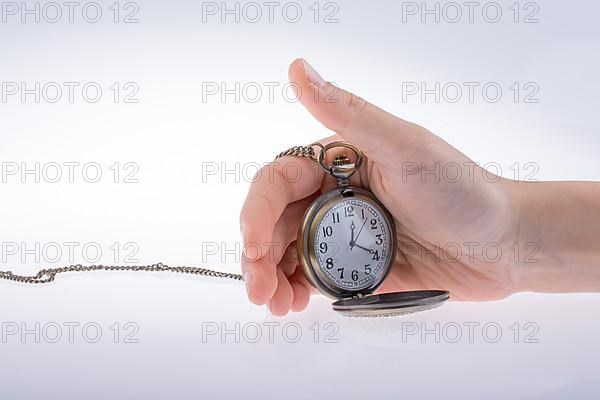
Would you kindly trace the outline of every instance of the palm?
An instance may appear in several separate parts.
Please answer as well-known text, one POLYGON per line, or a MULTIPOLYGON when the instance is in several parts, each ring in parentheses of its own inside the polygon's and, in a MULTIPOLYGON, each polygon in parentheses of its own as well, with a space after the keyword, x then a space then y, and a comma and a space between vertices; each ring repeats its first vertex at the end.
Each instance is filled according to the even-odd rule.
MULTIPOLYGON (((508 206, 502 197, 498 196, 494 184, 483 180, 466 184, 459 182, 447 182, 443 179, 435 180, 433 176, 430 183, 420 177, 408 177, 397 169, 386 168, 385 172, 376 163, 368 162, 366 174, 361 177, 364 185, 370 188, 386 206, 394 217, 397 229, 398 249, 396 262, 388 278, 380 290, 385 292, 403 290, 428 289, 445 289, 451 291, 453 299, 468 300, 493 300, 511 295, 514 284, 510 272, 510 252, 504 242, 506 231, 512 229, 512 222, 507 220, 505 210, 508 206)), ((456 151, 455 157, 465 157, 456 151)))

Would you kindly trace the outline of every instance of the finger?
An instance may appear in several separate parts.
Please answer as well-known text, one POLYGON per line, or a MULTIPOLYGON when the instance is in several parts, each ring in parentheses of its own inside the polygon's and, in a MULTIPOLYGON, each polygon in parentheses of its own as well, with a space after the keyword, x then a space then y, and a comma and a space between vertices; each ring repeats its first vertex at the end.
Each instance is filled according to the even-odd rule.
POLYGON ((272 240, 276 223, 288 204, 306 197, 317 191, 323 178, 323 171, 310 159, 289 156, 281 158, 268 164, 260 170, 251 186, 240 215, 240 222, 244 243, 254 243, 261 247, 263 251, 253 258, 257 259, 267 255, 268 245, 272 240))
POLYGON ((290 283, 285 275, 282 270, 277 270, 277 277, 278 283, 276 291, 269 303, 269 308, 272 314, 278 316, 283 316, 287 314, 290 310, 293 302, 293 298, 294 292, 290 283))
MULTIPOLYGON (((248 293, 250 300, 258 304, 266 304, 274 295, 277 288, 276 270, 279 263, 280 267, 285 266, 290 272, 286 275, 290 275, 294 272, 297 261, 295 245, 295 241, 297 237, 299 224, 305 211, 313 200, 314 196, 289 204, 279 219, 276 224, 273 236, 273 240, 269 242, 269 253, 268 257, 261 257, 258 260, 246 257, 246 261, 243 265, 248 276, 254 277, 253 282, 246 282, 248 293)), ((247 245, 247 253, 250 253, 250 245, 247 245)))
POLYGON ((293 301, 290 309, 294 312, 300 312, 306 309, 309 303, 310 299, 310 292, 308 288, 302 284, 292 280, 291 284, 293 291, 293 301))
MULTIPOLYGON (((309 159, 289 156, 280 158, 261 169, 250 189, 240 215, 240 227, 242 232, 244 255, 242 269, 249 299, 256 304, 266 304, 271 298, 277 288, 276 263, 268 262, 266 255, 270 254, 271 249, 268 243, 272 243, 276 225, 288 204, 306 197, 318 191, 324 178, 324 172, 315 162, 309 159)), ((321 141, 323 145, 340 138, 334 135, 321 141)))
POLYGON ((295 273, 299 263, 297 252, 296 243, 294 240, 287 248, 281 260, 278 265, 278 268, 282 270, 287 277, 291 276, 295 273))
POLYGON ((416 125, 401 119, 367 102, 363 99, 326 81, 304 59, 297 59, 290 65, 289 74, 290 81, 296 84, 301 102, 315 118, 328 128, 338 133, 346 140, 357 146, 366 154, 375 161, 382 163, 388 163, 397 158, 398 149, 420 142, 424 136, 431 135, 428 131, 416 125))
MULTIPOLYGON (((240 227, 245 243, 254 243, 263 247, 259 255, 247 254, 249 258, 257 259, 266 255, 268 248, 267 244, 273 237, 275 225, 288 204, 305 198, 316 192, 321 187, 325 174, 315 161, 304 157, 285 156, 277 159, 262 168, 254 178, 240 215, 240 227)), ((339 136, 333 135, 319 141, 322 145, 339 140, 339 136)))
POLYGON ((255 260, 249 259, 243 256, 241 262, 241 267, 243 275, 244 283, 246 287, 248 297, 251 302, 258 305, 262 305, 267 304, 272 297, 277 287, 277 279, 274 271, 268 263, 266 259, 261 259, 255 260))
POLYGON ((293 301, 290 309, 294 312, 299 312, 304 310, 308 305, 312 291, 313 291, 312 286, 308 282, 301 269, 299 267, 296 271, 289 279, 291 285, 293 290, 293 301))
POLYGON ((281 216, 288 204, 306 197, 317 191, 324 174, 312 160, 295 157, 283 157, 262 168, 251 186, 240 215, 240 227, 242 232, 244 255, 242 262, 242 269, 249 299, 256 304, 266 304, 274 294, 277 288, 276 263, 270 262, 266 256, 270 253, 270 245, 273 241, 273 236, 277 222, 281 216))
POLYGON ((312 290, 312 287, 308 281, 299 265, 299 261, 297 255, 296 242, 292 242, 286 250, 282 259, 278 265, 278 269, 280 269, 288 279, 291 285, 293 292, 293 301, 291 307, 291 311, 296 312, 302 311, 307 307, 312 290))
POLYGON ((316 197, 316 194, 307 198, 288 205, 279 219, 276 224, 269 256, 268 259, 274 266, 280 263, 284 257, 284 254, 289 253, 288 249, 295 250, 295 245, 293 247, 289 245, 295 241, 298 235, 298 230, 304 213, 316 197))

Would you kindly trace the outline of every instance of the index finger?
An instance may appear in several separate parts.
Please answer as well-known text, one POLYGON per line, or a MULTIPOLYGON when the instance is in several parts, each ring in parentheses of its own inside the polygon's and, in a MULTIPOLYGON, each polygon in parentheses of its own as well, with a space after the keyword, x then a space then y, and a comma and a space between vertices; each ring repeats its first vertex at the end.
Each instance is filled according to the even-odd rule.
POLYGON ((285 156, 266 165, 258 172, 251 185, 240 215, 240 228, 242 232, 245 245, 250 243, 261 248, 261 252, 245 255, 254 261, 266 256, 272 238, 276 224, 286 207, 291 203, 305 198, 316 192, 320 188, 324 173, 312 159, 290 156, 285 156))
MULTIPOLYGON (((272 247, 283 244, 272 243, 276 225, 288 205, 296 201, 309 197, 320 189, 325 174, 312 159, 290 156, 286 156, 276 160, 262 168, 257 174, 257 178, 251 185, 240 215, 240 225, 244 243, 243 250, 249 249, 242 259, 242 268, 247 289, 250 300, 257 304, 265 304, 272 298, 278 287, 277 268, 277 260, 267 257, 272 247), (260 250, 255 254, 253 247, 260 250)), ((323 142, 334 141, 335 136, 328 138, 323 142)))

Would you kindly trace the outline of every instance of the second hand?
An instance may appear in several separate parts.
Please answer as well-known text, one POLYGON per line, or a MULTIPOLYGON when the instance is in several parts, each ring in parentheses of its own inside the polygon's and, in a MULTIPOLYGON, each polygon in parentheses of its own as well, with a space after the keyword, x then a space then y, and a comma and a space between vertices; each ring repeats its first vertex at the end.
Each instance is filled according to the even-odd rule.
POLYGON ((358 233, 354 239, 354 240, 351 241, 351 250, 356 244, 356 242, 366 223, 367 220, 366 217, 358 233))

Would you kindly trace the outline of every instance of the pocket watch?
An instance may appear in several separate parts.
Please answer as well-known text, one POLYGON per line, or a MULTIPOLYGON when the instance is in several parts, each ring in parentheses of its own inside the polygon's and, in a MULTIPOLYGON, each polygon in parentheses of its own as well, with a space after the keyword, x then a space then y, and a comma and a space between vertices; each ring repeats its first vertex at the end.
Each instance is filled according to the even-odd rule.
MULTIPOLYGON (((363 161, 363 155, 357 148, 346 142, 333 142, 324 146, 318 143, 308 146, 295 146, 281 153, 277 157, 290 156, 305 157, 317 162, 324 171, 337 179, 337 187, 323 194, 314 201, 306 211, 299 229, 297 244, 298 258, 309 281, 320 292, 336 300, 332 305, 333 309, 347 316, 388 316, 421 311, 439 306, 449 299, 449 292, 442 290, 428 290, 373 294, 385 279, 395 262, 397 243, 394 221, 390 214, 372 192, 349 184, 350 177, 359 170, 363 161), (335 148, 344 148, 354 153, 354 162, 345 154, 338 154, 331 164, 327 164, 327 151, 335 148), (321 148, 315 155, 314 147, 321 148)), ((181 273, 242 281, 242 275, 218 271, 204 267, 172 266, 160 262, 152 265, 73 265, 39 270, 36 275, 22 275, 0 270, 0 278, 27 284, 43 284, 53 282, 58 274, 74 272, 109 271, 136 271, 181 273)))
POLYGON ((337 187, 320 195, 307 209, 300 224, 297 242, 298 259, 310 283, 320 292, 336 300, 332 305, 333 309, 347 316, 388 316, 420 311, 439 306, 449 299, 449 292, 441 290, 427 290, 378 294, 373 294, 383 282, 395 263, 396 257, 397 241, 394 220, 385 207, 372 192, 349 184, 349 178, 360 169, 363 161, 363 153, 350 143, 337 141, 324 145, 317 143, 310 146, 296 146, 282 153, 278 157, 289 155, 311 158, 327 173, 337 179, 337 187), (331 164, 327 164, 327 152, 335 148, 343 148, 354 153, 354 162, 345 154, 338 154, 331 164), (321 148, 315 156, 314 146, 321 148))

